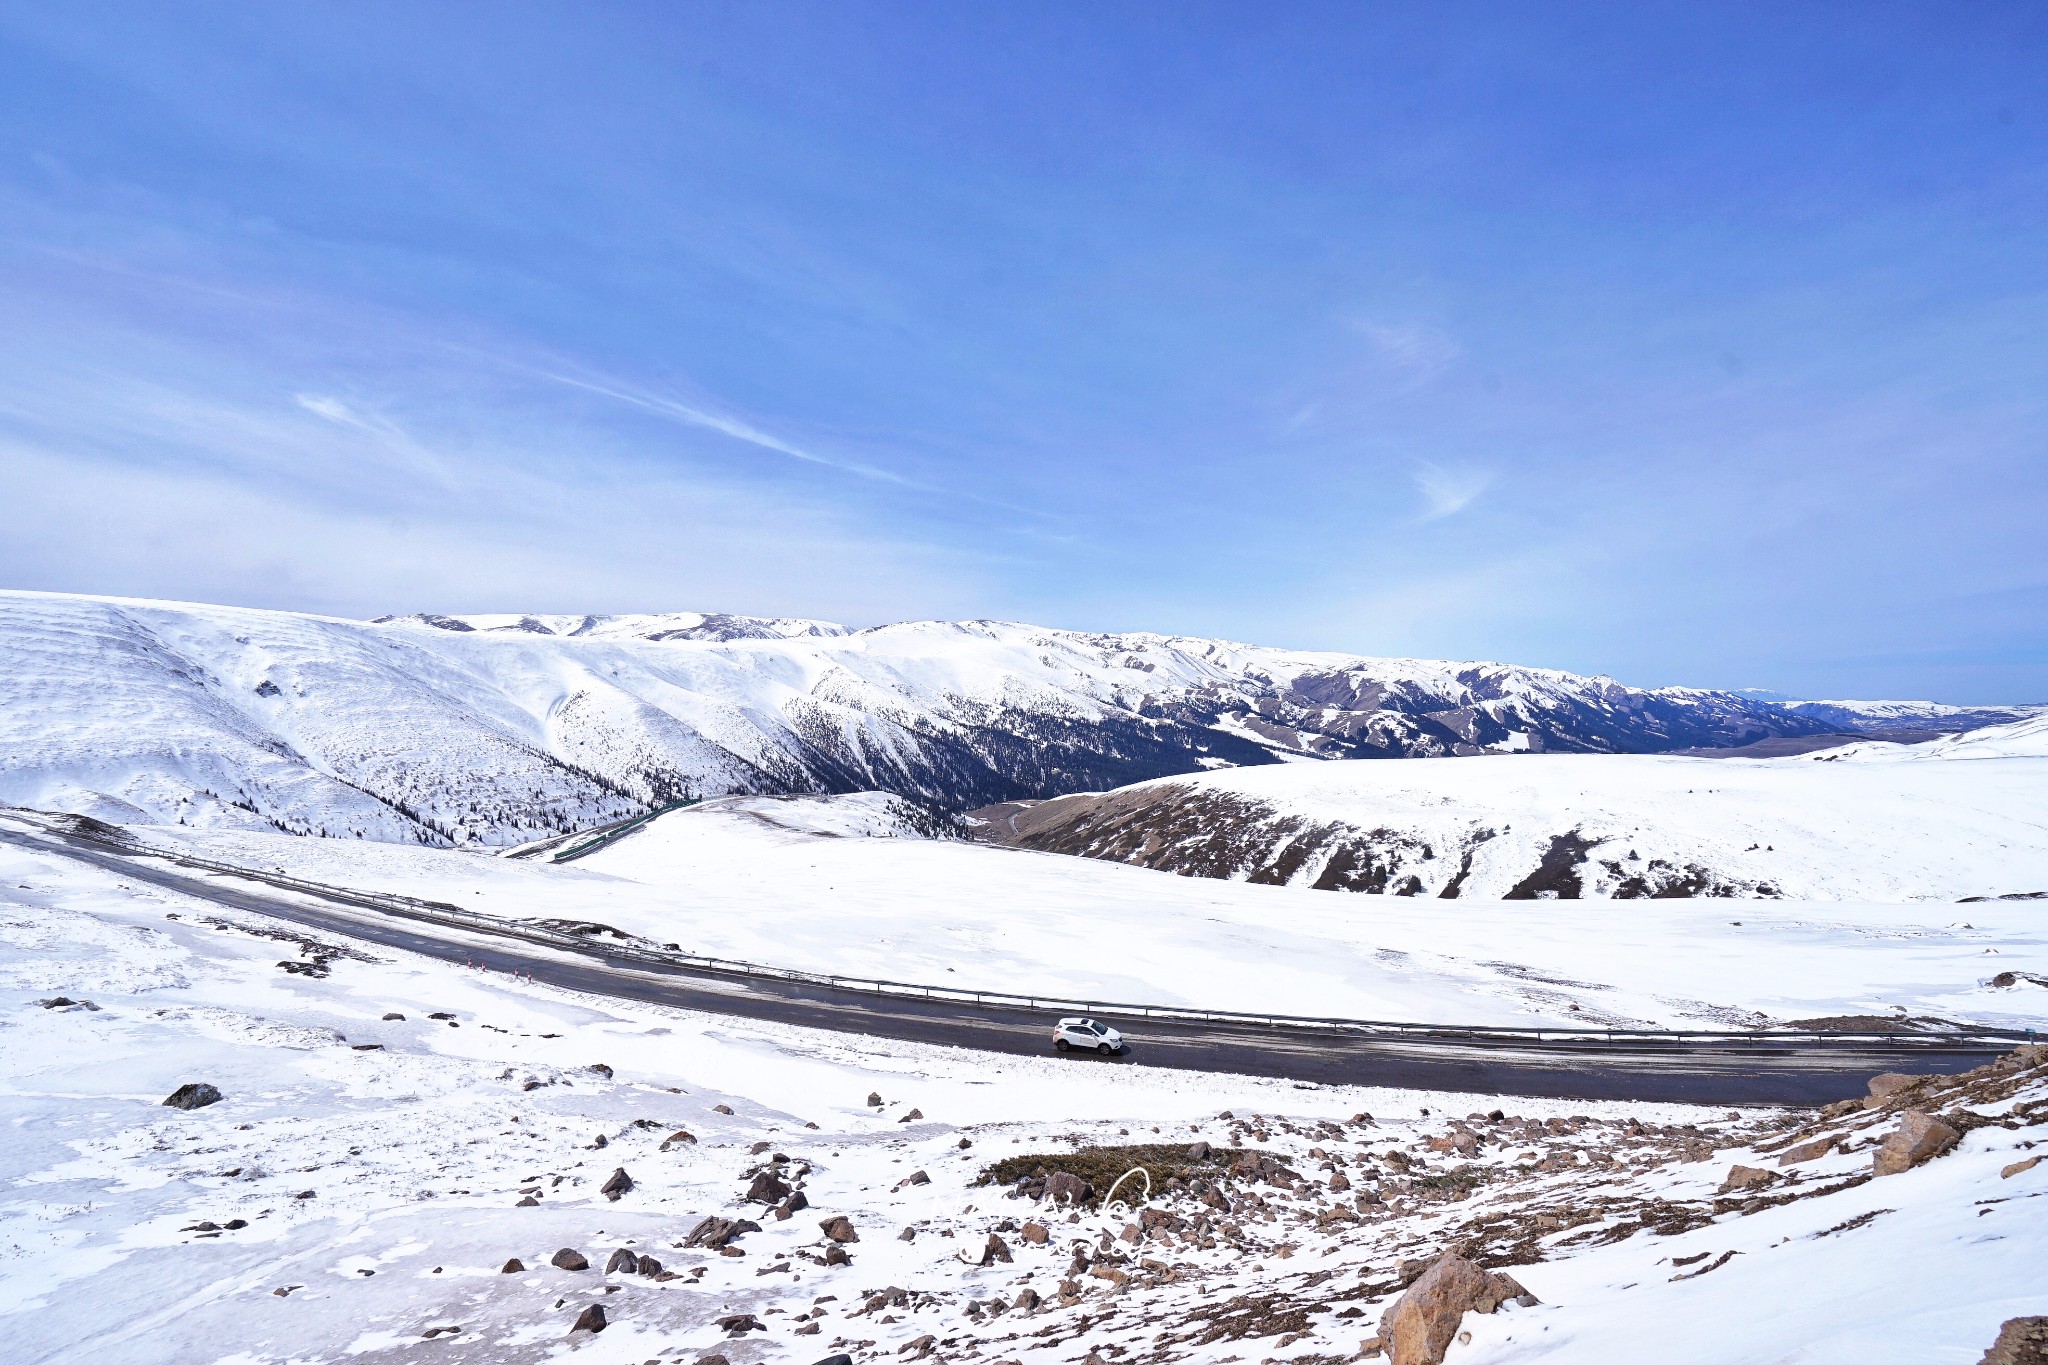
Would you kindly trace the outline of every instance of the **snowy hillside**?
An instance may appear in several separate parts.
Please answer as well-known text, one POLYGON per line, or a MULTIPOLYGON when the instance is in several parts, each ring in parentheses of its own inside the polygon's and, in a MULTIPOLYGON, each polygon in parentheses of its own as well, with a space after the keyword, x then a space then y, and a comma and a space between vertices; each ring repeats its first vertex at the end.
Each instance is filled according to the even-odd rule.
POLYGON ((1869 742, 1795 757, 1761 760, 1642 756, 1543 756, 1515 760, 1299 765, 1208 774, 977 814, 982 836, 1028 848, 1122 861, 1190 875, 1410 896, 1503 898, 1727 896, 1856 901, 1954 900, 2048 892, 2048 716, 1911 746, 1869 742))
POLYGON ((1675 688, 1644 690, 1552 670, 1296 652, 1158 635, 1095 635, 992 622, 919 622, 853 631, 823 623, 710 615, 406 617, 368 623, 268 611, 27 593, 0 593, 0 801, 129 821, 253 827, 379 840, 512 845, 618 818, 687 796, 886 790, 957 810, 1005 800, 1101 789, 1165 775, 1290 759, 1560 751, 1627 752, 1743 744, 1766 736, 1822 733, 1832 726, 1738 694, 1675 688))

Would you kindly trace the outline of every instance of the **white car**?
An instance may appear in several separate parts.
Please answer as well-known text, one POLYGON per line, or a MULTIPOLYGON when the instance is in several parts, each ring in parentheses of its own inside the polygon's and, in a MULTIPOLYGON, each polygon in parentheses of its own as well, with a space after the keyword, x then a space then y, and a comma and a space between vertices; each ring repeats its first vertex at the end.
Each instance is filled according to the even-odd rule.
POLYGON ((1078 1017, 1060 1019, 1053 1032, 1054 1045, 1058 1051, 1064 1053, 1078 1048, 1109 1056, 1123 1049, 1124 1041, 1118 1032, 1107 1025, 1091 1019, 1078 1017))

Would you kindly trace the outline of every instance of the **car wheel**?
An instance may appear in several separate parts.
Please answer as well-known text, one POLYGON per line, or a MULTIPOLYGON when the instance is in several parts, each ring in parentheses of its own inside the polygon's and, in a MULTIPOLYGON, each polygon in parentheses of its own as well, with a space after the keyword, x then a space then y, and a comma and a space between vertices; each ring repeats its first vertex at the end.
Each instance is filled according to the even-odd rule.
POLYGON ((1069 1051, 1070 1045, 1066 1039, 1056 1039, 1056 1050, 1062 1053, 1069 1051))
POLYGON ((1112 1046, 1105 1042, 1098 1046, 1097 1051, 1102 1055, 1106 1057, 1112 1055, 1113 1051, 1112 1046))

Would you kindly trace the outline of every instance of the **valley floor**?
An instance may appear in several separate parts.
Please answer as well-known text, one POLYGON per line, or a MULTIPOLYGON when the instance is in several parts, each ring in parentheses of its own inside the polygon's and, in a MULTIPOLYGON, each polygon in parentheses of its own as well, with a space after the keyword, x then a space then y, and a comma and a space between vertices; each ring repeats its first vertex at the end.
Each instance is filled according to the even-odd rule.
POLYGON ((859 833, 859 797, 807 802, 753 797, 668 815, 588 858, 564 864, 404 845, 153 826, 132 831, 146 843, 331 884, 412 895, 510 919, 588 920, 699 954, 821 972, 1083 999, 1421 1022, 1715 1028, 1844 1016, 1932 1016, 1998 1028, 2048 1023, 2048 924, 2040 902, 1867 904, 1692 900, 1625 902, 1414 900, 1188 878, 1096 860, 967 843, 859 833))

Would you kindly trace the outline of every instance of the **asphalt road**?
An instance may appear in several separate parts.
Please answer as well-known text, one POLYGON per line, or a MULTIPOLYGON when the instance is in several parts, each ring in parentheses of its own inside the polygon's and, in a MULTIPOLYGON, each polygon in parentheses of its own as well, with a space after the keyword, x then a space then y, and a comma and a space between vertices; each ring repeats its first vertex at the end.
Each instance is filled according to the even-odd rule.
MULTIPOLYGON (((1841 1037, 1822 1043, 1734 1040, 1525 1040, 1461 1033, 1454 1028, 1393 1035, 1238 1022, 1151 1018, 1096 1011, 1122 1033, 1130 1046, 1114 1059, 1070 1053, 1072 1065, 1147 1065, 1284 1078, 1311 1084, 1373 1085, 1492 1095, 1707 1104, 1816 1104, 1863 1093, 1869 1076, 1888 1071, 1952 1073, 1980 1065, 2011 1046, 1964 1040, 1841 1037)), ((535 981, 593 994, 731 1016, 887 1038, 1024 1055, 1050 1054, 1052 1013, 701 970, 679 965, 611 961, 599 943, 571 956, 482 932, 446 931, 350 902, 321 903, 302 892, 282 892, 258 880, 200 874, 84 838, 52 833, 41 838, 0 828, 0 840, 95 865, 129 879, 320 931, 445 960, 483 963, 493 971, 529 973, 535 981)))

